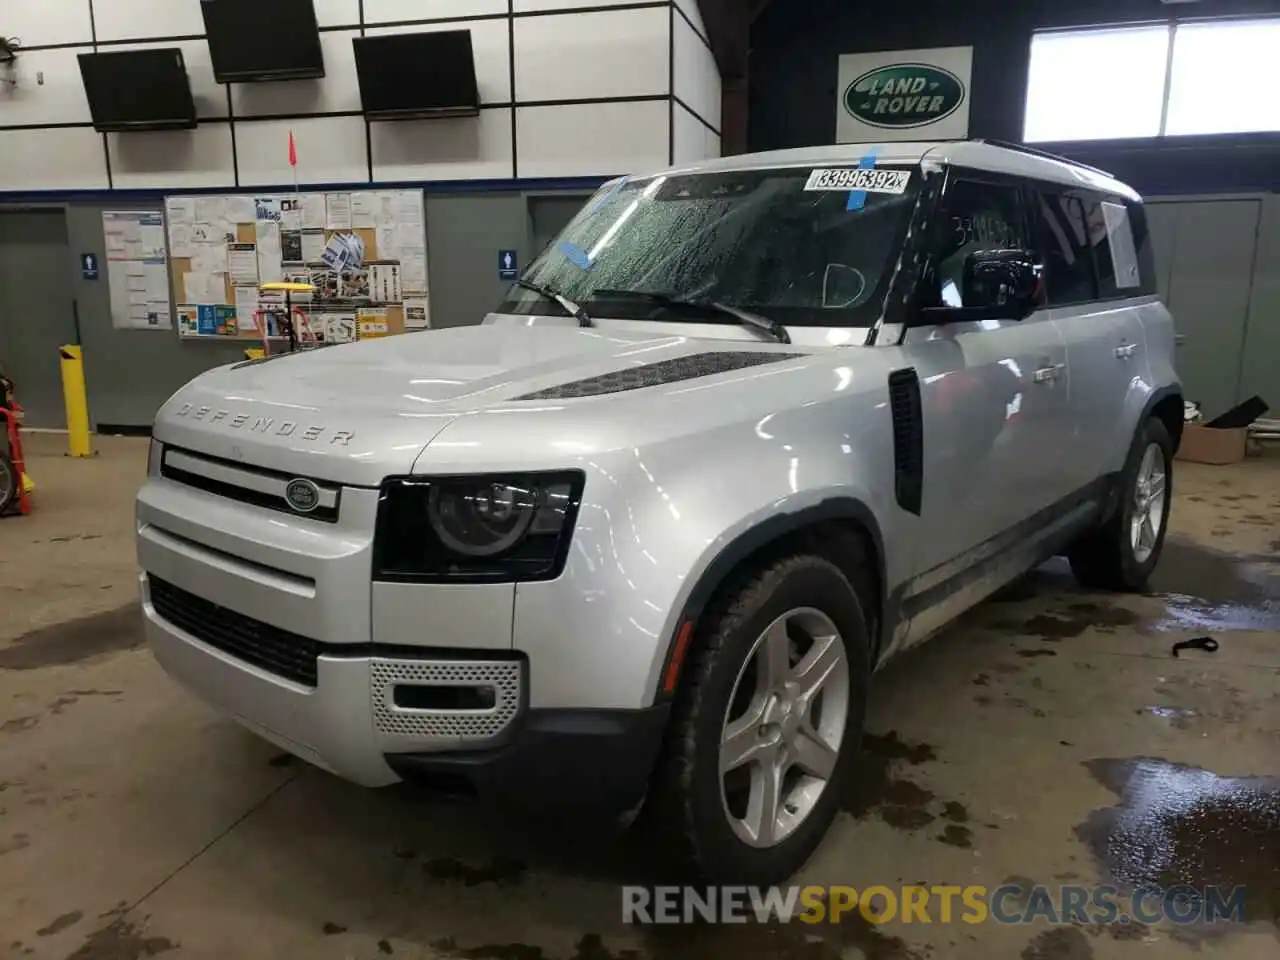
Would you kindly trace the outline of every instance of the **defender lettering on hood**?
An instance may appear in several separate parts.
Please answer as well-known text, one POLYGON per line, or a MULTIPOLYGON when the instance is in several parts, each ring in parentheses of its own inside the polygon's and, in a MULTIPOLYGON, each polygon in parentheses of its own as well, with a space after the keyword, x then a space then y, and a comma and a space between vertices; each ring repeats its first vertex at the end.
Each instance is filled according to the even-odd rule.
POLYGON ((331 445, 347 446, 355 437, 355 432, 344 430, 331 430, 325 425, 304 425, 294 421, 260 416, 252 417, 247 414, 235 414, 227 410, 186 403, 174 412, 174 416, 183 417, 223 426, 228 429, 241 430, 278 437, 293 437, 315 443, 325 440, 331 445))

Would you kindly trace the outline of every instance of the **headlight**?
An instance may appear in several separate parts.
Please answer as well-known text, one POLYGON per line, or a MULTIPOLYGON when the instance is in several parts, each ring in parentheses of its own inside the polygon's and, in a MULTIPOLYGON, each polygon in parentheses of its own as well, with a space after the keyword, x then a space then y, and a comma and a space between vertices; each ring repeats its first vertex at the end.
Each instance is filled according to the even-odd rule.
POLYGON ((379 508, 375 553, 374 579, 398 581, 525 581, 555 578, 563 566, 584 480, 580 472, 449 478, 399 478, 385 483, 379 508))

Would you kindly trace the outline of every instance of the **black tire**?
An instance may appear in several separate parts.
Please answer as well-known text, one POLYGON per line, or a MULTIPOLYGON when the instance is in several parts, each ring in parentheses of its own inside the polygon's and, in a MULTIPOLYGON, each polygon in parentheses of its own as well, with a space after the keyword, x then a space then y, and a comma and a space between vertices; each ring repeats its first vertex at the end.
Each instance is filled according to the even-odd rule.
POLYGON ((0 516, 4 516, 14 508, 18 497, 20 480, 17 469, 8 453, 0 452, 0 516))
POLYGON ((784 881, 802 867, 820 843, 839 807, 840 789, 860 745, 870 671, 870 643, 864 606, 849 580, 834 563, 818 556, 803 554, 778 559, 740 579, 715 600, 700 622, 695 642, 687 658, 659 766, 655 774, 645 823, 660 836, 682 879, 718 883, 766 885, 784 881), (849 693, 847 717, 835 769, 811 812, 792 834, 771 848, 755 848, 740 840, 732 830, 722 801, 719 750, 723 723, 738 676, 759 635, 778 617, 802 606, 820 610, 835 624, 845 644, 849 669, 849 693))
POLYGON ((1136 435, 1119 480, 1118 501, 1109 518, 1095 531, 1087 535, 1072 548, 1068 557, 1074 577, 1083 586, 1094 589, 1128 592, 1142 590, 1160 559, 1171 511, 1173 486, 1173 443, 1163 421, 1153 417, 1146 421, 1136 435), (1157 445, 1164 462, 1165 486, 1165 506, 1152 551, 1144 561, 1137 560, 1129 535, 1135 508, 1135 488, 1141 463, 1148 447, 1157 445))

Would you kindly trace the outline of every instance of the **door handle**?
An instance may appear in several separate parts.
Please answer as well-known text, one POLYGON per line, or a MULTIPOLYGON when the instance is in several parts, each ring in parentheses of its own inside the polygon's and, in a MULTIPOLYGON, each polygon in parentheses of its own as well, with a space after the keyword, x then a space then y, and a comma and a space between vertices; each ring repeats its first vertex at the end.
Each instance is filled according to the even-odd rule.
POLYGON ((1066 363, 1055 364, 1051 364, 1035 369, 1033 376, 1033 381, 1037 383, 1049 383, 1057 380, 1060 375, 1065 369, 1066 363))
POLYGON ((1128 359, 1132 357, 1136 350, 1136 344, 1125 342, 1115 348, 1114 352, 1116 357, 1122 359, 1128 359))
POLYGON ((1185 343, 1186 339, 1186 335, 1176 334, 1174 338, 1175 345, 1179 346, 1185 343))

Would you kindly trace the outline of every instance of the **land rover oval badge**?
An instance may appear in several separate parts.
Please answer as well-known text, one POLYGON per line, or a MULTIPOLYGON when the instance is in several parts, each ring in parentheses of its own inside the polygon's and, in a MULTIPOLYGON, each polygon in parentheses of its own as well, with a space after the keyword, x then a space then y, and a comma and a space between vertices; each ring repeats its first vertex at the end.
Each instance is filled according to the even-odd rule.
POLYGON ((286 488, 285 498, 291 509, 299 513, 310 513, 316 510, 320 504, 320 492, 318 487, 312 480, 301 478, 290 480, 286 488))
POLYGON ((851 116, 866 124, 884 128, 906 128, 927 126, 951 115, 965 100, 965 86, 957 76, 939 67, 915 63, 886 65, 855 78, 845 91, 843 100, 845 108, 851 116))

